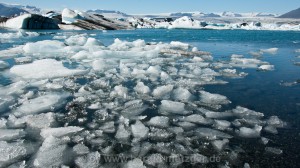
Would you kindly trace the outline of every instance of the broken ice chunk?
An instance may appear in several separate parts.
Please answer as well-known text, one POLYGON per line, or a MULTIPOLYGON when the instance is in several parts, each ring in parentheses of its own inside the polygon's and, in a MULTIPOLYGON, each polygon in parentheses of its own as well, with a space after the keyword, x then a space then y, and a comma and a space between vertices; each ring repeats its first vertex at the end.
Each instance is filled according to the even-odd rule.
POLYGON ((240 106, 237 106, 236 108, 232 110, 233 114, 238 117, 241 118, 260 118, 264 116, 264 114, 259 112, 254 111, 240 106))
POLYGON ((154 89, 153 93, 152 93, 154 97, 164 99, 168 99, 170 96, 170 94, 173 89, 173 85, 163 85, 165 86, 160 86, 155 89, 154 89))
POLYGON ((0 60, 0 70, 5 69, 9 67, 9 64, 7 62, 0 60))
POLYGON ((216 105, 221 104, 228 104, 232 102, 228 100, 227 97, 219 94, 213 94, 205 91, 201 91, 199 92, 200 94, 200 101, 207 104, 212 104, 216 105))
POLYGON ((278 49, 279 48, 270 48, 268 49, 262 49, 259 51, 266 53, 273 54, 273 55, 277 53, 278 49))
POLYGON ((215 119, 214 124, 213 126, 217 129, 221 130, 225 130, 229 128, 231 126, 231 122, 224 120, 216 120, 215 119))
POLYGON ((116 97, 114 96, 121 97, 122 97, 126 99, 128 94, 128 90, 127 88, 122 86, 123 85, 119 85, 114 87, 114 92, 113 90, 110 94, 111 97, 116 97))
POLYGON ((280 119, 279 120, 278 116, 272 116, 267 120, 267 124, 270 125, 275 126, 273 127, 278 127, 279 128, 284 127, 285 123, 280 119))
POLYGON ((258 67, 258 70, 265 71, 271 71, 275 69, 274 66, 275 65, 262 65, 258 67))
POLYGON ((147 123, 147 125, 157 127, 163 128, 167 128, 169 125, 169 118, 164 116, 154 116, 156 117, 152 117, 147 123))
POLYGON ((69 138, 59 139, 54 137, 50 135, 45 140, 42 145, 39 149, 37 153, 33 162, 34 167, 58 167, 64 164, 68 164, 72 159, 72 155, 66 155, 71 152, 71 150, 67 145, 70 139, 69 138))
POLYGON ((261 141, 264 145, 268 144, 269 140, 268 138, 262 137, 261 136, 261 141))
POLYGON ((193 97, 193 96, 187 89, 180 87, 178 88, 174 90, 173 89, 172 96, 172 97, 174 100, 187 101, 191 100, 193 97))
POLYGON ((167 100, 163 100, 162 99, 161 104, 159 108, 159 112, 163 114, 168 114, 170 113, 175 114, 179 114, 184 115, 190 113, 187 111, 185 111, 185 105, 184 103, 176 102, 167 100))
POLYGON ((140 94, 146 94, 150 93, 150 88, 147 86, 142 82, 138 82, 136 86, 134 88, 135 91, 140 94))
POLYGON ((126 127, 122 124, 120 124, 116 133, 115 138, 119 140, 120 141, 124 142, 128 141, 129 138, 131 134, 132 133, 128 130, 124 128, 126 127))
POLYGON ((233 136, 230 135, 226 133, 216 130, 208 128, 199 128, 195 130, 195 134, 200 137, 203 138, 210 140, 214 140, 223 138, 224 140, 224 138, 229 139, 233 137, 233 136))
POLYGON ((207 119, 202 116, 198 114, 194 114, 184 117, 181 119, 179 120, 183 121, 195 123, 197 124, 208 125, 212 123, 210 119, 207 119))
POLYGON ((231 60, 230 65, 235 67, 248 68, 257 68, 257 66, 263 64, 267 64, 267 62, 263 62, 263 61, 257 59, 245 58, 231 58, 231 60))
POLYGON ((157 153, 158 154, 152 154, 146 158, 148 159, 144 161, 146 162, 145 163, 154 167, 159 167, 164 164, 164 159, 162 155, 157 153))
POLYGON ((54 109, 58 109, 62 107, 66 102, 66 98, 70 97, 69 96, 69 94, 63 93, 64 94, 52 93, 51 94, 47 94, 30 100, 23 102, 23 104, 14 111, 13 114, 17 117, 21 117, 27 115, 33 114, 37 114, 53 110, 54 109))
POLYGON ((103 123, 105 124, 99 128, 101 130, 106 133, 114 133, 115 131, 114 121, 110 121, 110 122, 103 123))
POLYGON ((137 120, 135 124, 131 125, 131 130, 134 137, 135 138, 139 140, 141 139, 145 139, 148 136, 149 128, 144 125, 141 121, 137 120))
POLYGON ((73 149, 74 153, 77 155, 82 155, 90 153, 89 152, 89 148, 83 144, 78 144, 74 146, 73 149))
MULTIPOLYGON (((3 94, 3 97, 1 93, 0 96, 1 94, 0 101, 0 113, 5 112, 6 112, 11 108, 9 107, 15 103, 15 99, 13 97, 9 96, 4 96, 3 94)), ((5 90, 8 92, 11 90, 5 90)))
POLYGON ((149 134, 150 139, 154 140, 155 141, 168 141, 175 136, 174 135, 174 134, 164 129, 154 128, 156 127, 151 127, 150 130, 151 130, 149 134))
POLYGON ((85 44, 84 43, 84 47, 88 47, 99 46, 103 46, 105 45, 96 39, 94 38, 88 38, 85 44))
POLYGON ((31 136, 35 136, 38 134, 40 134, 40 130, 44 128, 48 128, 50 127, 57 126, 56 118, 54 113, 48 112, 50 113, 45 113, 37 115, 27 116, 24 117, 24 119, 26 123, 26 132, 30 134, 31 136))
POLYGON ((266 152, 278 155, 282 154, 284 152, 280 149, 271 147, 266 147, 265 150, 266 152))
POLYGON ((172 48, 184 50, 188 50, 189 46, 189 44, 180 42, 178 41, 171 41, 170 45, 171 45, 172 48))
POLYGON ((271 125, 267 125, 269 126, 264 127, 264 131, 274 134, 278 134, 278 132, 276 128, 277 127, 275 127, 271 125))
POLYGON ((46 128, 42 129, 40 134, 43 138, 47 139, 46 138, 50 136, 57 137, 61 137, 65 136, 72 135, 84 129, 79 127, 73 126, 68 126, 70 127, 66 127, 50 128, 46 128))
POLYGON ((7 120, 3 118, 0 118, 0 129, 5 129, 6 127, 7 120))
POLYGON ((236 130, 236 133, 240 136, 246 138, 256 138, 260 137, 261 129, 262 131, 262 126, 259 126, 257 125, 253 128, 242 127, 238 130, 236 130))
POLYGON ((20 57, 18 58, 14 58, 16 64, 20 64, 31 63, 33 61, 31 57, 20 57))
POLYGON ((71 36, 65 40, 68 45, 79 45, 83 46, 87 41, 87 38, 85 34, 81 34, 77 35, 71 36))
POLYGON ((19 139, 25 137, 25 132, 21 129, 0 129, 0 141, 9 141, 19 139))
POLYGON ((143 161, 141 159, 135 158, 137 159, 134 159, 130 161, 125 164, 124 168, 146 168, 146 166, 144 166, 143 161))
POLYGON ((124 110, 121 111, 121 113, 124 117, 132 119, 136 117, 145 111, 148 107, 148 105, 146 105, 141 101, 143 100, 133 100, 135 101, 130 101, 126 103, 125 104, 124 110))
POLYGON ((221 140, 216 140, 212 142, 212 146, 218 151, 222 151, 224 148, 229 142, 229 140, 228 139, 225 139, 221 140))
POLYGON ((85 73, 89 72, 85 70, 73 69, 69 69, 63 66, 63 64, 61 61, 57 61, 53 59, 41 59, 43 60, 38 60, 28 64, 21 65, 17 65, 13 66, 10 70, 11 73, 26 79, 37 79, 54 78, 70 76, 87 74, 85 73))
POLYGON ((100 166, 100 162, 101 156, 99 152, 93 152, 86 155, 87 156, 82 156, 78 157, 75 161, 76 166, 80 168, 99 168, 100 166))
POLYGON ((9 143, 8 143, 4 141, 0 141, 0 167, 8 167, 10 164, 18 162, 24 160, 26 157, 31 155, 34 151, 34 145, 25 144, 24 142, 20 141, 9 143))
POLYGON ((63 52, 63 49, 66 45, 62 42, 54 40, 43 40, 45 41, 40 41, 33 43, 27 43, 23 48, 24 52, 27 53, 32 54, 47 53, 51 53, 55 52, 60 53, 58 52, 63 52))

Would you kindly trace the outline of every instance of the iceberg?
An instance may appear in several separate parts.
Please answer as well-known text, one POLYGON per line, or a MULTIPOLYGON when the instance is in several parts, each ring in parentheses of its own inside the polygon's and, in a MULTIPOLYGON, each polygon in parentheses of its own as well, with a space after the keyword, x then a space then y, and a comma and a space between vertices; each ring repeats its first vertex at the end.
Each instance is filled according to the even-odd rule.
POLYGON ((59 29, 58 24, 59 23, 50 18, 44 17, 40 15, 34 14, 25 14, 14 18, 8 19, 5 23, 1 23, 4 24, 0 26, 10 28, 17 29, 59 29))

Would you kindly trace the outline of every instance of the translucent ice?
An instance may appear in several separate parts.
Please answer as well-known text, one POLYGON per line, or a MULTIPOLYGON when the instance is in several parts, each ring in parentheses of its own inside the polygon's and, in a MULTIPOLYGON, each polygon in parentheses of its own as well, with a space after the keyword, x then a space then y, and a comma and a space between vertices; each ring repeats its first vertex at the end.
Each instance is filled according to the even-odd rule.
POLYGON ((161 113, 165 113, 169 114, 167 113, 179 114, 184 115, 188 113, 189 112, 185 111, 185 104, 183 103, 177 102, 166 100, 162 100, 161 102, 160 109, 159 109, 161 113))
POLYGON ((260 137, 261 129, 262 131, 262 126, 259 126, 257 125, 253 128, 242 127, 238 130, 236 130, 236 132, 239 136, 247 138, 255 138, 260 137))
POLYGON ((225 145, 226 145, 230 142, 229 141, 228 139, 225 139, 221 140, 216 140, 212 142, 213 147, 218 151, 222 151, 224 149, 225 145))
POLYGON ((135 124, 131 125, 131 129, 133 136, 137 139, 143 139, 147 137, 148 136, 149 128, 148 128, 141 122, 137 120, 135 124))
POLYGON ((166 128, 169 126, 169 118, 164 116, 154 116, 156 117, 152 117, 147 123, 149 126, 153 126, 157 127, 166 128))
POLYGON ((141 159, 135 158, 137 159, 134 159, 130 161, 125 164, 124 168, 147 168, 143 165, 143 161, 141 159))
POLYGON ((7 62, 0 60, 0 70, 5 69, 9 67, 9 64, 7 62))
POLYGON ((165 86, 160 86, 155 89, 154 89, 153 93, 152 93, 154 97, 159 98, 166 98, 166 99, 170 97, 171 92, 173 89, 173 85, 163 85, 165 86))
POLYGON ((187 89, 180 87, 178 88, 174 90, 173 90, 172 94, 172 98, 175 100, 188 101, 192 99, 193 97, 193 96, 187 89))
POLYGON ((23 102, 23 104, 14 111, 13 114, 18 117, 21 117, 26 115, 42 113, 45 112, 50 111, 53 109, 58 109, 62 107, 66 102, 66 98, 69 97, 69 94, 65 94, 51 93, 52 94, 47 94, 30 100, 23 102))
POLYGON ((64 77, 68 76, 81 75, 85 74, 88 72, 85 70, 73 69, 69 69, 63 66, 63 64, 61 61, 57 61, 53 59, 45 59, 41 60, 38 60, 33 62, 33 63, 21 65, 17 65, 13 66, 10 70, 11 73, 21 77, 24 78, 31 79, 52 78, 64 77))
POLYGON ((100 162, 101 156, 99 152, 94 152, 90 153, 85 156, 78 157, 75 161, 76 166, 78 166, 80 168, 87 168, 85 167, 94 168, 98 168, 100 166, 100 162))
POLYGON ((147 86, 142 82, 138 82, 136 86, 134 88, 135 91, 140 94, 146 94, 150 93, 150 88, 147 86))
POLYGON ((262 49, 259 51, 266 53, 272 54, 276 54, 278 50, 278 48, 271 48, 267 49, 262 49))
POLYGON ((200 92, 200 101, 207 104, 228 104, 232 102, 228 100, 227 97, 219 94, 212 94, 208 92, 204 91, 200 91, 199 94, 200 92))
POLYGON ((48 53, 59 52, 63 52, 63 47, 64 49, 65 45, 63 42, 52 40, 43 40, 45 41, 40 41, 33 43, 27 43, 23 48, 24 52, 27 53, 33 54, 48 53))
POLYGON ((57 137, 61 137, 65 136, 72 135, 84 129, 79 127, 73 126, 68 126, 70 127, 66 127, 50 128, 46 128, 42 129, 40 135, 44 138, 46 138, 50 136, 57 137))
POLYGON ((258 67, 258 70, 267 71, 271 71, 275 69, 274 66, 275 65, 262 65, 258 67))
POLYGON ((226 133, 216 130, 208 128, 198 128, 195 130, 195 134, 200 137, 203 138, 210 140, 214 140, 222 138, 226 138, 227 139, 232 138, 232 136, 226 133))

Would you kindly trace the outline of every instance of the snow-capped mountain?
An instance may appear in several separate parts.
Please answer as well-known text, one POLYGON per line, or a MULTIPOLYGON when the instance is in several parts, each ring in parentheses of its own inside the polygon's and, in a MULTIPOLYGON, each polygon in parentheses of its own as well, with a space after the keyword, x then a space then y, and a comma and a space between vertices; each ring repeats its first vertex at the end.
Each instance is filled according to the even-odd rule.
POLYGON ((223 12, 217 13, 219 12, 211 13, 207 13, 196 11, 194 12, 177 12, 171 13, 165 14, 167 13, 161 14, 142 15, 137 15, 135 16, 154 17, 167 17, 178 18, 186 16, 188 17, 197 18, 221 18, 219 17, 226 18, 242 18, 242 17, 246 18, 265 17, 275 17, 279 16, 276 14, 262 13, 258 12, 246 13, 237 13, 231 12, 225 11, 227 12, 223 12))
MULTIPOLYGON (((21 10, 22 11, 26 11, 28 13, 37 14, 41 14, 41 9, 34 6, 25 5, 11 4, 0 3, 0 5, 1 5, 7 8, 11 8, 17 11, 17 9, 21 10)), ((0 11, 2 11, 1 9, 0 11)))
POLYGON ((27 11, 16 7, 10 7, 4 4, 1 4, 0 2, 0 16, 7 17, 17 16, 25 13, 29 13, 27 11))
POLYGON ((300 8, 299 8, 295 10, 293 10, 280 16, 280 18, 300 18, 300 8))

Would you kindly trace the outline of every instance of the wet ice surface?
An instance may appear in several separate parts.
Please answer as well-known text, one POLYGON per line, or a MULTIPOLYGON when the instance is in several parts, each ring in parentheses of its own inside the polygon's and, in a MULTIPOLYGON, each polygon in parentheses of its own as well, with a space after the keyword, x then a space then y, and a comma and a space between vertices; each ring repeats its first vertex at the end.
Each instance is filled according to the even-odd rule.
MULTIPOLYGON (((257 57, 250 58, 242 55, 231 55, 229 59, 220 61, 215 60, 213 54, 202 52, 190 44, 177 41, 163 42, 146 42, 142 40, 128 41, 116 39, 106 46, 100 41, 87 34, 76 34, 67 32, 54 34, 55 39, 43 39, 1 50, 1 57, 13 59, 16 64, 10 65, 9 60, 4 59, 0 63, 1 74, 10 79, 10 84, 0 86, 0 112, 2 116, 0 123, 0 152, 1 158, 0 167, 23 165, 30 167, 49 167, 58 166, 81 167, 109 167, 114 166, 137 167, 158 167, 223 166, 241 166, 249 164, 239 160, 248 150, 243 148, 243 141, 248 141, 268 154, 275 155, 280 155, 284 152, 268 141, 275 139, 281 128, 287 127, 287 123, 276 116, 264 115, 264 111, 256 111, 248 107, 241 106, 220 93, 207 91, 205 86, 222 86, 228 84, 229 80, 241 80, 252 73, 243 71, 253 69, 260 73, 266 73, 277 68, 267 61, 257 57), (172 161, 167 159, 185 157, 189 158, 190 162, 172 161), (122 158, 126 161, 108 161, 108 156, 122 158), (220 162, 210 162, 209 159, 215 156, 220 157, 220 162), (270 135, 271 139, 261 136, 270 135), (9 157, 4 156, 8 153, 9 157)), ((277 48, 264 49, 259 50, 260 55, 266 53, 276 56, 277 48)))

